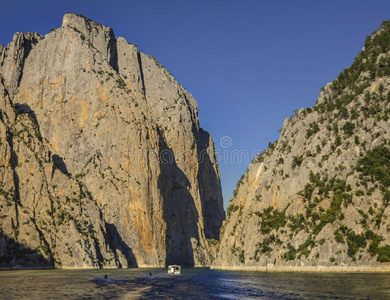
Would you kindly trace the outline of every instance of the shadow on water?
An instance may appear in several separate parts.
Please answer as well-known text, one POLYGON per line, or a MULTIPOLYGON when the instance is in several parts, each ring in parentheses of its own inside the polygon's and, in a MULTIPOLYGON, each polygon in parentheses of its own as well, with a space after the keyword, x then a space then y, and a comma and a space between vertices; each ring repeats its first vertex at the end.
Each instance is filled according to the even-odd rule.
POLYGON ((167 225, 166 232, 166 265, 173 264, 177 264, 193 266, 194 264, 193 248, 191 238, 195 238, 199 242, 198 228, 197 227, 199 216, 192 196, 189 191, 191 187, 189 180, 183 172, 177 165, 175 159, 173 151, 169 148, 164 140, 160 138, 160 166, 161 172, 158 181, 158 187, 163 198, 163 218, 167 225))
POLYGON ((82 270, 52 270, 4 271, 0 272, 0 299, 7 299, 311 299, 390 299, 390 274, 382 273, 321 273, 287 272, 243 272, 210 270, 206 268, 184 268, 182 276, 169 276, 163 268, 150 270, 136 269, 82 270), (153 272, 153 276, 149 276, 149 272, 153 272), (106 273, 108 278, 103 278, 106 273))

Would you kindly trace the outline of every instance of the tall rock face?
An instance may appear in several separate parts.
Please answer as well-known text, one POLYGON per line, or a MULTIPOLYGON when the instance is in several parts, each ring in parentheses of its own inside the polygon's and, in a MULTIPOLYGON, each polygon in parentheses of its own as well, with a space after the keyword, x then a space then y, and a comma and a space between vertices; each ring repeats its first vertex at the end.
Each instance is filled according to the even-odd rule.
POLYGON ((129 43, 123 38, 116 38, 111 28, 96 23, 80 15, 67 13, 61 26, 43 37, 34 33, 17 33, 7 47, 0 47, 1 105, 2 120, 0 194, 0 214, 2 234, 0 238, 0 264, 7 265, 43 264, 66 267, 97 267, 162 266, 172 263, 195 265, 209 265, 213 258, 213 249, 207 239, 217 239, 224 215, 218 165, 212 137, 199 127, 197 104, 191 95, 175 81, 172 75, 153 58, 140 52, 135 45, 129 43))
POLYGON ((298 111, 284 122, 279 140, 269 144, 268 149, 255 158, 238 183, 227 211, 227 217, 221 229, 219 252, 214 263, 214 268, 232 268, 288 270, 365 269, 383 270, 389 268, 390 256, 390 134, 389 126, 390 106, 390 21, 385 21, 380 29, 367 38, 364 48, 358 55, 350 68, 346 69, 332 82, 322 89, 315 106, 298 111))

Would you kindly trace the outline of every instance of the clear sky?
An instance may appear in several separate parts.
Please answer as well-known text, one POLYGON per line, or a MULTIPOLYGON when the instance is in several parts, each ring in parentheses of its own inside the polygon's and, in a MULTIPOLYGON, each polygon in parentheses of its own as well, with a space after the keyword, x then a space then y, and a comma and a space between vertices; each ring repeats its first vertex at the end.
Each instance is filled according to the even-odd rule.
POLYGON ((125 0, 81 0, 51 1, 39 0, 0 0, 0 44, 7 45, 15 32, 35 31, 45 36, 53 28, 61 26, 63 15, 68 11, 82 14, 101 24, 113 27, 116 36, 125 37, 127 41, 136 44, 142 52, 153 56, 172 73, 179 83, 191 93, 198 102, 200 123, 214 138, 219 159, 225 207, 227 206, 237 181, 245 171, 254 154, 267 147, 269 142, 278 139, 284 119, 292 115, 294 110, 314 105, 321 87, 335 78, 344 68, 349 67, 357 53, 361 50, 366 37, 379 27, 383 20, 390 19, 390 0, 384 0, 256 0, 125 0))

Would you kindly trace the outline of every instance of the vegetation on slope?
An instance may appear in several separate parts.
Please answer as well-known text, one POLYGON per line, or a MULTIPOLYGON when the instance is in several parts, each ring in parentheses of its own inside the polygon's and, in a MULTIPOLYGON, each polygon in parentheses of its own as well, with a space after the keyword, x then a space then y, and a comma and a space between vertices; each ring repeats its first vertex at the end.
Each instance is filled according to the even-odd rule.
MULTIPOLYGON (((263 163, 262 172, 278 179, 265 185, 265 190, 255 195, 254 205, 250 208, 250 217, 258 216, 258 241, 254 255, 245 254, 245 234, 241 239, 241 247, 236 239, 234 246, 236 256, 241 255, 240 262, 257 261, 264 255, 269 258, 277 257, 276 252, 281 253, 282 260, 289 261, 304 258, 314 260, 320 256, 319 250, 326 240, 320 234, 328 224, 335 230, 330 238, 340 246, 339 250, 329 258, 329 262, 335 264, 346 261, 342 252, 352 261, 360 261, 366 254, 380 262, 390 262, 390 246, 387 238, 390 228, 386 221, 387 216, 385 212, 390 202, 390 138, 386 130, 390 114, 390 84, 388 79, 390 72, 390 21, 384 21, 380 28, 367 38, 363 49, 356 57, 351 67, 346 69, 331 83, 321 89, 322 93, 315 106, 294 112, 281 132, 281 137, 254 159, 253 164, 263 163), (256 212, 256 207, 262 207, 263 203, 267 203, 264 196, 270 188, 301 173, 299 169, 310 166, 311 170, 303 189, 297 193, 302 201, 303 211, 288 210, 290 203, 281 210, 271 205, 256 212), (356 223, 352 225, 347 214, 357 211, 356 223), (297 153, 294 147, 298 141, 302 142, 302 152, 297 153), (302 236, 306 238, 297 246, 295 241, 302 236), (353 154, 353 158, 345 159, 353 154)), ((248 189, 248 185, 242 184, 248 176, 246 172, 239 181, 228 209, 227 219, 221 232, 225 231, 229 222, 235 222, 235 226, 226 235, 237 236, 236 232, 245 217, 245 205, 237 205, 237 198, 242 189, 248 189)))

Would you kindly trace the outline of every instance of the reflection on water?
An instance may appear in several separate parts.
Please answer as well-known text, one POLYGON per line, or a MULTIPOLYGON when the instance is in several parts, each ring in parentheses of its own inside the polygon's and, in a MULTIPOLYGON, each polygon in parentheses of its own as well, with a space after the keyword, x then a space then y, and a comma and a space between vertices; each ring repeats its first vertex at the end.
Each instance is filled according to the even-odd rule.
POLYGON ((209 270, 208 268, 183 268, 181 276, 167 275, 165 269, 130 269, 108 270, 36 270, 0 271, 0 299, 146 299, 390 299, 390 274, 360 273, 291 273, 241 272, 209 270))

